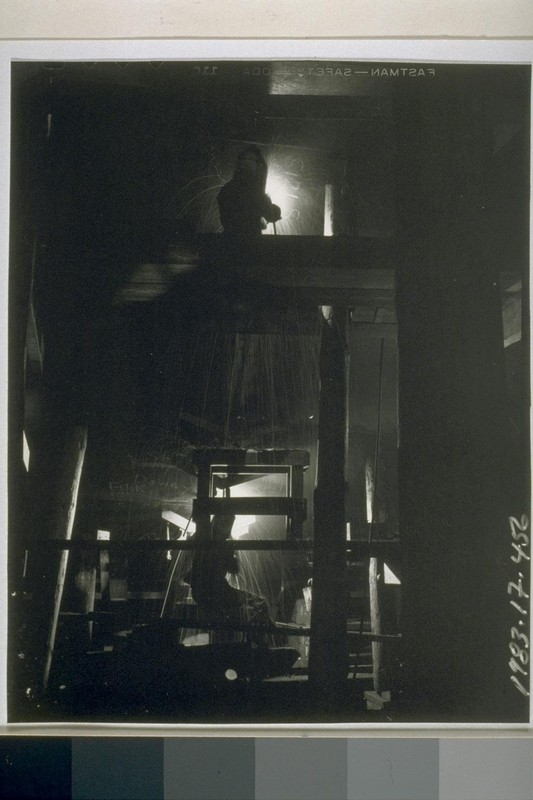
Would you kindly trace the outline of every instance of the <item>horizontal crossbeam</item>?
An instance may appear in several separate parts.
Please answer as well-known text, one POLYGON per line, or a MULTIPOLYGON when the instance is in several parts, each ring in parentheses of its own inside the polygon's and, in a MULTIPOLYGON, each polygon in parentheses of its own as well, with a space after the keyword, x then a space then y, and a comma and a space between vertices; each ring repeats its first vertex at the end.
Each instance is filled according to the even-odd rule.
POLYGON ((218 449, 208 448, 200 448, 195 450, 192 456, 192 460, 195 465, 210 465, 214 468, 221 468, 227 466, 239 467, 256 465, 268 467, 279 466, 308 466, 310 462, 309 451, 296 449, 278 449, 254 450, 222 448, 218 449))
POLYGON ((288 497, 268 497, 264 497, 212 498, 205 498, 193 500, 193 519, 197 519, 198 514, 205 513, 209 514, 270 516, 277 515, 306 519, 307 500, 288 497))
MULTIPOLYGON (((41 540, 40 546, 61 550, 87 551, 98 550, 145 553, 154 551, 221 550, 294 551, 313 552, 313 540, 261 540, 239 539, 220 542, 204 541, 193 538, 181 540, 151 539, 135 540, 113 540, 75 539, 71 540, 53 539, 41 540)), ((362 559, 370 557, 385 558, 398 558, 400 554, 399 542, 395 540, 375 540, 370 543, 366 541, 354 541, 346 542, 346 551, 355 558, 362 559)))

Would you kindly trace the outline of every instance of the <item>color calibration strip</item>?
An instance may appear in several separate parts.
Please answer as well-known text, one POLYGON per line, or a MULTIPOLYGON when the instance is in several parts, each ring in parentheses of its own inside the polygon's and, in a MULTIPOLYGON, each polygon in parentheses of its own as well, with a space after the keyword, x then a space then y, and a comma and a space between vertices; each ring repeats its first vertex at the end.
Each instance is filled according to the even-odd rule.
POLYGON ((21 800, 40 798, 47 800, 533 800, 533 738, 521 737, 495 738, 316 738, 130 737, 0 737, 0 797, 21 800))

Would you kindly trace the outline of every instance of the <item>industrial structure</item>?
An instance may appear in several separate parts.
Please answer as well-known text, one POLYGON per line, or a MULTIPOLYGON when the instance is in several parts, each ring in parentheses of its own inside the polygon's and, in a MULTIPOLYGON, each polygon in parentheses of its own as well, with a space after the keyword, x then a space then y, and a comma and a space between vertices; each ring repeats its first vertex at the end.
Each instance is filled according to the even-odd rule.
POLYGON ((349 62, 170 62, 18 63, 12 65, 12 126, 9 384, 9 721, 73 720, 203 722, 515 722, 529 719, 529 159, 530 69, 503 65, 384 65, 349 62), (262 235, 241 239, 222 230, 216 202, 241 153, 256 147, 269 167, 266 191, 281 210, 281 220, 265 221, 262 235), (202 607, 194 576, 199 564, 230 564, 223 586, 240 609, 202 607), (229 534, 215 538, 215 519, 230 518, 229 534))

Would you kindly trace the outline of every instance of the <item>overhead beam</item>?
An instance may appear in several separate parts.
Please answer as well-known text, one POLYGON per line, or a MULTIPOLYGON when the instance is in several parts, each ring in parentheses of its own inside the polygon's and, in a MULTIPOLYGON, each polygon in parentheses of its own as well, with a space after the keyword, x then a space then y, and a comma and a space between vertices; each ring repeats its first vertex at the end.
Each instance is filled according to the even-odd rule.
POLYGON ((199 263, 214 267, 222 266, 239 272, 244 268, 251 271, 248 277, 281 286, 318 287, 375 290, 394 290, 394 257, 393 248, 388 240, 341 237, 307 236, 262 236, 245 246, 237 245, 229 238, 221 234, 198 236, 199 263))
MULTIPOLYGON (((104 550, 119 552, 143 553, 172 550, 176 551, 189 550, 246 550, 269 551, 273 550, 286 551, 313 551, 313 540, 261 540, 239 539, 214 542, 210 540, 200 541, 196 539, 153 539, 133 540, 117 539, 108 541, 80 538, 72 540, 57 539, 41 542, 44 548, 58 550, 104 550)), ((385 558, 398 558, 400 554, 399 540, 385 539, 376 539, 371 542, 360 540, 345 541, 343 545, 347 553, 355 560, 363 560, 370 557, 385 558)), ((374 529, 381 527, 375 524, 374 529)))
POLYGON ((183 281, 196 281, 205 286, 216 285, 223 288, 229 279, 248 284, 256 282, 293 291, 293 298, 319 304, 349 304, 387 306, 393 302, 395 282, 395 249, 393 240, 344 237, 265 235, 245 244, 235 242, 222 234, 201 234, 190 240, 173 239, 172 222, 162 220, 161 230, 169 242, 166 251, 133 267, 129 281, 121 288, 116 300, 120 302, 146 302, 171 290, 172 286, 183 281))

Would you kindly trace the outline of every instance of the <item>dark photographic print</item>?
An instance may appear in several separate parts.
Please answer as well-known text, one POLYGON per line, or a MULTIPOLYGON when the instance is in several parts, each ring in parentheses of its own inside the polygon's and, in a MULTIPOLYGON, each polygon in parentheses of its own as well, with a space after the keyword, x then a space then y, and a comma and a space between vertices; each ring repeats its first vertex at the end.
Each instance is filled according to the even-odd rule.
POLYGON ((530 67, 512 64, 236 60, 230 61, 19 61, 11 64, 8 692, 9 722, 81 722, 193 724, 513 724, 529 722, 530 652, 529 245, 530 67))

